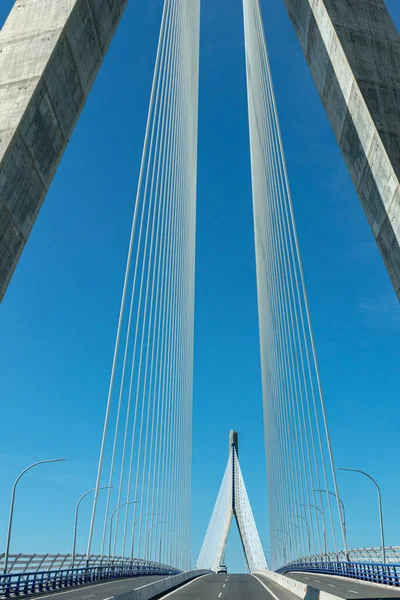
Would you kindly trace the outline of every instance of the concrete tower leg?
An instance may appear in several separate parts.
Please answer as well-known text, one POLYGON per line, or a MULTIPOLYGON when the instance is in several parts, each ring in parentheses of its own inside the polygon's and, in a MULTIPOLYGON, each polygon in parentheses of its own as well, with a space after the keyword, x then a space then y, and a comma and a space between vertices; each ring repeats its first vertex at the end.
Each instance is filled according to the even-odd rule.
POLYGON ((283 0, 309 66, 322 101, 345 160, 396 293, 400 300, 400 192, 399 188, 400 168, 400 38, 383 0, 283 0))
POLYGON ((73 130, 128 0, 17 0, 0 34, 0 297, 1 301, 73 130))

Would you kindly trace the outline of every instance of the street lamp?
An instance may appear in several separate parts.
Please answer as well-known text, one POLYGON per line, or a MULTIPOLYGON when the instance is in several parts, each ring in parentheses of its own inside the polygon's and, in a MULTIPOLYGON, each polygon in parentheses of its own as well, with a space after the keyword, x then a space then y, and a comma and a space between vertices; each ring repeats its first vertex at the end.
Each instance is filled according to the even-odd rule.
POLYGON ((131 552, 131 556, 130 554, 131 561, 133 560, 134 540, 134 530, 136 523, 146 516, 151 516, 156 515, 156 512, 152 512, 154 513, 147 513, 143 514, 136 518, 133 524, 132 529, 132 537, 131 552))
POLYGON ((314 505, 310 504, 303 504, 300 506, 304 506, 311 507, 317 510, 322 516, 322 520, 324 531, 324 539, 325 553, 326 558, 328 554, 327 547, 327 538, 325 522, 324 515, 321 509, 314 505))
MULTIPOLYGON (((76 506, 75 514, 74 529, 73 538, 72 557, 71 568, 74 568, 75 557, 77 532, 78 518, 79 507, 82 500, 90 493, 96 490, 96 488, 92 488, 88 490, 79 498, 79 499, 76 506)), ((99 488, 100 489, 108 489, 113 486, 107 486, 99 488)))
POLYGON ((376 487, 378 495, 379 518, 380 524, 381 541, 382 549, 382 558, 383 564, 386 564, 386 554, 384 536, 384 530, 382 508, 382 501, 380 488, 378 484, 374 478, 367 473, 361 470, 355 469, 344 468, 340 468, 337 470, 346 471, 350 471, 360 473, 372 480, 376 487))
POLYGON ((317 490, 313 490, 313 492, 326 493, 331 495, 335 497, 339 502, 341 509, 341 518, 343 530, 344 540, 345 550, 346 560, 349 560, 347 549, 347 535, 346 528, 345 509, 344 504, 341 498, 339 497, 334 493, 328 490, 319 489, 317 490))
POLYGON ((8 567, 9 553, 13 516, 15 499, 16 487, 19 481, 24 474, 29 470, 36 466, 47 463, 52 463, 66 461, 63 457, 62 459, 58 459, 44 460, 33 463, 21 472, 15 481, 12 490, 10 509, 6 546, 5 556, 4 563, 4 574, 7 574, 8 567))
POLYGON ((156 522, 150 526, 146 534, 145 543, 145 555, 147 558, 148 554, 148 544, 150 531, 157 525, 166 523, 166 521, 159 521, 157 522, 156 522))
POLYGON ((123 506, 138 503, 138 501, 132 501, 128 502, 125 502, 118 505, 113 511, 110 518, 110 523, 109 544, 109 554, 108 559, 110 565, 111 555, 111 548, 112 530, 113 518, 115 513, 123 506))
MULTIPOLYGON (((290 556, 292 552, 292 540, 290 535, 287 531, 280 529, 276 529, 276 531, 283 533, 288 536, 290 552, 290 556)), ((285 561, 286 563, 286 558, 285 561)))
POLYGON ((302 519, 306 524, 307 526, 308 541, 309 553, 310 558, 311 556, 311 546, 310 531, 310 527, 308 521, 303 516, 296 514, 292 514, 292 516, 302 519))
POLYGON ((162 539, 168 534, 173 532, 175 530, 171 529, 160 536, 159 549, 159 562, 161 565, 161 555, 162 539))
POLYGON ((291 521, 287 521, 287 524, 291 525, 297 529, 298 533, 298 551, 299 555, 298 557, 300 560, 301 556, 301 549, 300 532, 300 527, 291 521))
POLYGON ((271 536, 271 539, 275 539, 281 542, 283 546, 284 563, 285 562, 286 564, 286 545, 283 539, 277 536, 271 536))

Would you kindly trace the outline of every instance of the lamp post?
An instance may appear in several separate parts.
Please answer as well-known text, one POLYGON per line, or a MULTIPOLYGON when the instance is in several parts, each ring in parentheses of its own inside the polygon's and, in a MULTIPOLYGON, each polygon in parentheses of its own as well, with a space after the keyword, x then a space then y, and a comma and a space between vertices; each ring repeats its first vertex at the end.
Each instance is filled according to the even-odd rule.
MULTIPOLYGON (((78 520, 79 507, 82 500, 90 493, 96 490, 96 488, 92 488, 88 490, 87 490, 79 499, 76 506, 75 513, 74 527, 73 538, 72 555, 71 568, 74 568, 76 545, 77 530, 78 520)), ((113 486, 107 486, 99 488, 100 489, 108 489, 113 486)))
POLYGON ((384 535, 383 515, 382 510, 382 501, 380 488, 378 484, 374 478, 367 473, 361 470, 356 469, 342 468, 337 469, 343 471, 348 471, 360 473, 364 475, 370 479, 375 485, 377 490, 378 496, 379 517, 380 525, 381 542, 382 550, 382 560, 383 564, 386 564, 386 555, 384 535))
POLYGON ((109 550, 108 559, 110 565, 111 555, 111 548, 112 530, 113 518, 116 512, 122 507, 127 505, 134 504, 138 503, 138 501, 128 501, 130 502, 125 502, 120 504, 115 508, 111 514, 110 521, 109 545, 109 550))
POLYGON ((271 536, 271 539, 275 539, 281 542, 283 546, 283 553, 284 561, 286 564, 286 545, 283 539, 277 536, 271 536))
POLYGON ((173 529, 170 530, 164 533, 160 536, 159 549, 159 562, 161 565, 161 560, 162 544, 162 540, 165 536, 174 531, 173 529))
POLYGON ((300 530, 299 526, 294 523, 290 521, 288 521, 287 524, 291 525, 297 529, 298 533, 298 549, 299 557, 297 558, 301 558, 301 547, 300 534, 300 530))
POLYGON ((311 544, 310 531, 310 527, 308 521, 303 516, 295 514, 292 514, 293 517, 299 518, 303 520, 306 524, 307 526, 308 542, 309 552, 309 556, 311 556, 311 544))
POLYGON ((146 558, 148 554, 148 549, 149 535, 152 529, 157 525, 166 523, 166 521, 159 521, 154 523, 148 528, 148 529, 145 540, 145 554, 146 558))
POLYGON ((16 487, 18 483, 21 478, 26 472, 34 467, 42 464, 49 463, 61 462, 66 459, 62 458, 60 459, 43 460, 34 463, 29 466, 21 472, 15 481, 12 490, 10 509, 7 537, 6 544, 6 548, 4 562, 4 574, 7 574, 8 568, 9 552, 13 519, 14 506, 15 500, 16 487))
POLYGON ((347 548, 347 535, 346 526, 345 509, 344 504, 341 498, 337 496, 334 492, 328 491, 330 490, 316 489, 318 490, 313 490, 313 492, 326 493, 331 495, 335 497, 338 501, 341 508, 341 518, 343 531, 344 539, 345 552, 346 560, 350 560, 349 559, 347 548))
POLYGON ((152 512, 154 513, 147 513, 143 514, 136 518, 133 524, 132 531, 132 538, 131 549, 131 553, 130 557, 131 561, 133 560, 134 540, 134 530, 136 523, 146 516, 151 516, 156 515, 156 512, 152 512))
MULTIPOLYGON (((286 530, 280 529, 276 529, 276 531, 283 533, 286 535, 287 535, 289 541, 290 555, 292 552, 292 541, 291 536, 286 530)), ((286 558, 285 561, 286 563, 286 558)))
POLYGON ((303 504, 300 506, 305 506, 313 508, 317 510, 322 516, 322 520, 324 531, 324 539, 325 553, 326 558, 328 554, 327 547, 327 540, 326 527, 324 517, 324 515, 321 509, 314 505, 310 504, 303 504))

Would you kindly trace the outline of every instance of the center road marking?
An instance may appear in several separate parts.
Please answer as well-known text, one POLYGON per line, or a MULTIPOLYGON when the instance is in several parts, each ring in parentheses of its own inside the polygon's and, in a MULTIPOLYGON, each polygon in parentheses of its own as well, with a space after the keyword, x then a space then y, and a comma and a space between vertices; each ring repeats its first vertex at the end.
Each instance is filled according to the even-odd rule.
POLYGON ((223 584, 223 588, 224 588, 226 584, 223 584))
POLYGON ((352 590, 349 589, 348 591, 352 593, 359 594, 359 592, 352 590))
POLYGON ((220 598, 222 594, 222 592, 220 592, 218 596, 218 598, 220 598))
POLYGON ((328 586, 333 587, 337 587, 333 584, 328 584, 328 586))
MULTIPOLYGON (((201 575, 201 576, 191 580, 185 584, 179 587, 163 596, 159 597, 163 599, 168 597, 172 595, 186 587, 192 583, 201 579, 205 577, 209 576, 208 572, 207 574, 201 575)), ((145 587, 147 586, 142 586, 145 587)), ((139 589, 141 588, 136 588, 139 589)))

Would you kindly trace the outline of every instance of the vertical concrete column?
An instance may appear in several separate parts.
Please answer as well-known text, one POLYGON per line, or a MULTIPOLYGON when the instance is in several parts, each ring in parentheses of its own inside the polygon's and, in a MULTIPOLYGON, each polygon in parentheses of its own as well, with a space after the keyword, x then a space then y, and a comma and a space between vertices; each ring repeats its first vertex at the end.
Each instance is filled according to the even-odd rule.
POLYGON ((17 0, 0 34, 0 302, 4 294, 73 130, 128 0, 17 0))
POLYGON ((400 198, 399 187, 400 165, 400 38, 383 0, 283 0, 314 79, 317 88, 348 168, 397 295, 400 300, 400 198))

